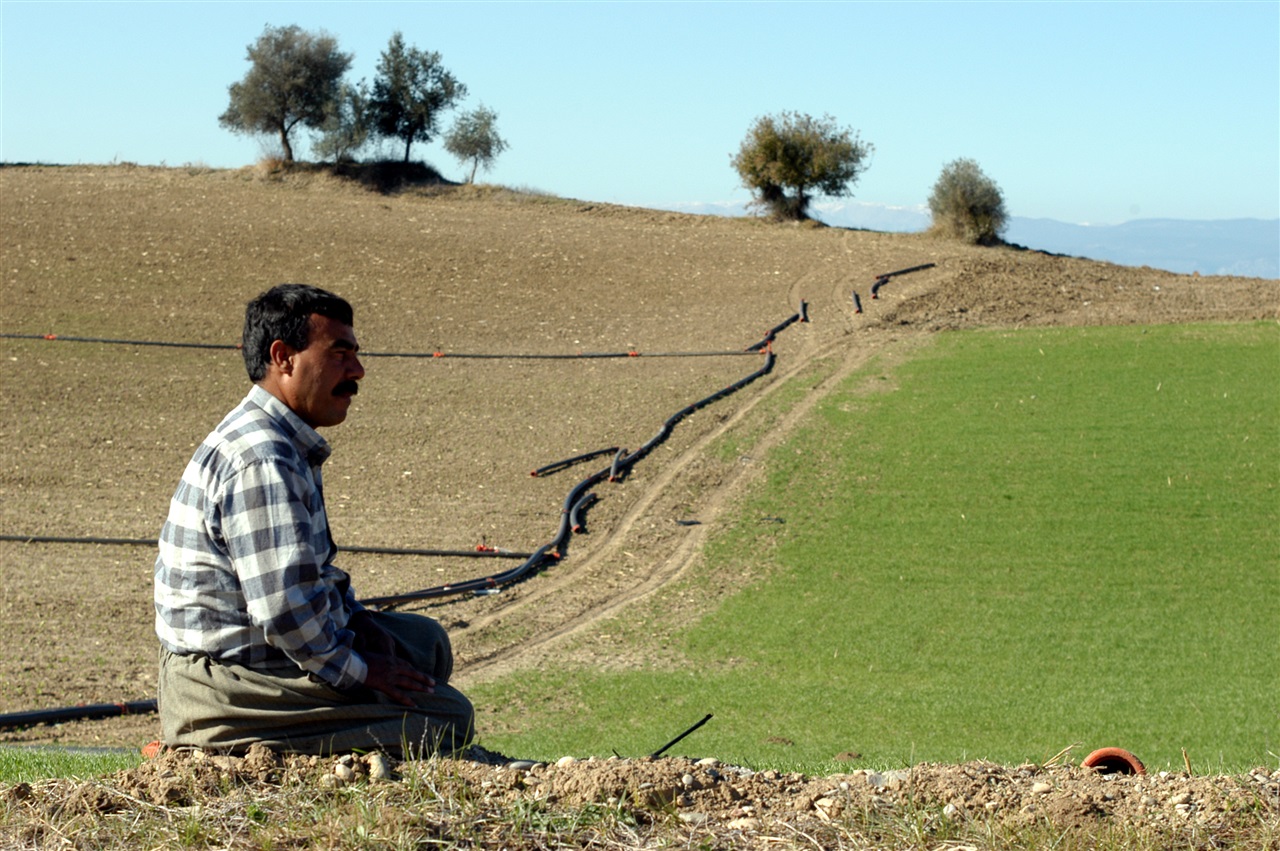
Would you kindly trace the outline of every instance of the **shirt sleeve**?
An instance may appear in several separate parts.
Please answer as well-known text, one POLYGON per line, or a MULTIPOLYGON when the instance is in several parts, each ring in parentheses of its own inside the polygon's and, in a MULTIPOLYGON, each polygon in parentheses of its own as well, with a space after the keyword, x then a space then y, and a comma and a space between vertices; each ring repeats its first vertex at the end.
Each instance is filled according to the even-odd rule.
POLYGON ((368 671, 365 661, 351 648, 355 636, 346 626, 347 614, 343 606, 347 588, 339 589, 329 580, 333 574, 320 564, 314 544, 313 516, 303 497, 310 489, 302 475, 282 462, 263 460, 247 465, 228 483, 221 500, 224 538, 244 595, 248 618, 254 626, 262 630, 266 642, 282 652, 303 669, 340 689, 363 683, 368 671))

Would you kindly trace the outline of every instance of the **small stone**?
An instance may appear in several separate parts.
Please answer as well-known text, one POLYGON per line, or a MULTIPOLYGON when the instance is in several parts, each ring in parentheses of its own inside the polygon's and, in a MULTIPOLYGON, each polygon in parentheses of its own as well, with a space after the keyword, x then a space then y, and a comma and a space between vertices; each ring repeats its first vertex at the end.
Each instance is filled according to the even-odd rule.
POLYGON ((505 767, 513 771, 528 772, 540 764, 531 760, 514 760, 505 767))
POLYGON ((341 787, 345 783, 340 778, 333 774, 325 774, 319 780, 319 785, 324 789, 332 789, 341 787))
POLYGON ((1033 794, 1041 794, 1041 795, 1050 793, 1053 789, 1052 784, 1041 781, 1034 783, 1031 790, 1033 794))
POLYGON ((842 802, 836 799, 825 797, 815 801, 815 810, 823 814, 833 817, 839 816, 843 811, 844 808, 842 802))
POLYGON ((391 769, 385 754, 375 752, 368 757, 368 769, 370 779, 374 781, 391 781, 393 776, 391 769))
POLYGON ((1000 805, 998 801, 989 801, 984 804, 984 809, 990 812, 994 812, 995 810, 999 809, 1000 805))
POLYGON ((710 819, 706 813, 692 812, 682 812, 677 815, 678 819, 683 822, 691 825, 700 826, 704 824, 710 819))
POLYGON ((732 830, 752 830, 759 829, 761 824, 759 820, 753 817, 745 817, 731 820, 726 826, 732 830))
POLYGON ((333 776, 344 782, 350 782, 355 776, 354 769, 348 764, 340 762, 334 768, 333 776))
POLYGON ((1191 802, 1192 797, 1190 793, 1185 791, 1171 796, 1168 802, 1174 806, 1185 805, 1191 802))
POLYGON ((571 766, 577 763, 577 759, 572 756, 565 756, 556 761, 556 766, 561 768, 571 766))
POLYGON ((686 789, 691 789, 696 787, 696 781, 693 775, 685 773, 681 779, 681 785, 686 789))
POLYGON ((716 758, 704 758, 698 760, 695 764, 700 767, 705 767, 712 768, 720 766, 720 761, 716 758))
POLYGON ((955 818, 962 810, 953 803, 947 803, 943 809, 943 813, 948 819, 955 818))

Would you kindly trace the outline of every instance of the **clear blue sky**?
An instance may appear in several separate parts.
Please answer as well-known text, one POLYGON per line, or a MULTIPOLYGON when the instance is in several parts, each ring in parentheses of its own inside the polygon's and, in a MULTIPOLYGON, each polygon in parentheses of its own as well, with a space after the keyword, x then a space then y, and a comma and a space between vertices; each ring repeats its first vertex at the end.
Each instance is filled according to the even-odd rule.
MULTIPOLYGON (((0 159, 6 162, 249 165, 263 154, 261 142, 219 128, 229 86, 247 72, 246 48, 269 25, 328 31, 354 59, 349 80, 372 79, 379 54, 397 29, 411 46, 441 52, 444 64, 471 90, 465 108, 484 104, 499 112, 498 129, 511 146, 484 180, 588 200, 643 205, 746 200, 728 161, 756 116, 788 110, 831 116, 875 146, 874 161, 855 189, 857 201, 906 206, 923 204, 944 163, 971 156, 1002 188, 1011 214, 1100 224, 1161 217, 1200 219, 1280 217, 1280 2, 757 2, 73 2, 0 0, 2 47, 0 159)), ((455 179, 466 173, 436 142, 413 152, 455 179)))

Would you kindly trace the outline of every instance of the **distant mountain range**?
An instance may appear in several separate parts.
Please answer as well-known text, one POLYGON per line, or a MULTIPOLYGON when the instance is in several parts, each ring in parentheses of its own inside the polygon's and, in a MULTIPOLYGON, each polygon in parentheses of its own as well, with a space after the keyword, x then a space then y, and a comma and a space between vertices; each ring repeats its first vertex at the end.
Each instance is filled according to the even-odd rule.
MULTIPOLYGON (((1280 279, 1280 219, 1183 220, 1167 219, 1139 219, 1116 225, 1078 225, 1048 219, 1012 217, 1004 237, 1007 242, 1038 250, 1132 266, 1147 266, 1185 274, 1228 275, 1280 279)), ((896 207, 858 202, 818 202, 813 205, 814 216, 830 226, 893 232, 916 232, 925 230, 931 222, 927 207, 896 207)), ((671 204, 666 209, 699 214, 741 216, 749 214, 742 202, 671 204)))

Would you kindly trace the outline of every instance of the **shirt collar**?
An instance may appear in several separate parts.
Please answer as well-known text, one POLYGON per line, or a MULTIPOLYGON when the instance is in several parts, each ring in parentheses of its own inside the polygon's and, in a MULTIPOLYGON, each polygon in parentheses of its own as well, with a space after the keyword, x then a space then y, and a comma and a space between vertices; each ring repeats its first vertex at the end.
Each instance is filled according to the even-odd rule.
POLYGON ((254 384, 245 400, 262 409, 277 422, 307 461, 314 466, 320 466, 331 454, 331 448, 326 440, 314 429, 299 418, 286 404, 259 385, 254 384))

